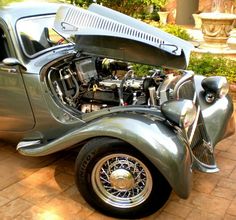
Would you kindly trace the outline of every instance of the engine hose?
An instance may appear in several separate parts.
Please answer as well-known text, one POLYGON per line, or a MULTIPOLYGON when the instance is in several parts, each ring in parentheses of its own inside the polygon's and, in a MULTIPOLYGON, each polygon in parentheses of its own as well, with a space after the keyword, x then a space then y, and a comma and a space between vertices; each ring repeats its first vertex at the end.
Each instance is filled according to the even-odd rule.
MULTIPOLYGON (((56 93, 56 92, 51 80, 51 74, 53 70, 56 70, 53 68, 51 68, 48 74, 48 80, 49 86, 53 95, 54 95, 54 98, 55 96, 58 100, 63 102, 63 104, 66 104, 63 98, 64 97, 56 93), (58 96, 58 95, 60 96, 60 100, 58 96)), ((59 86, 58 88, 60 89, 59 86)))
POLYGON ((71 70, 69 68, 68 71, 69 72, 76 87, 76 91, 74 96, 72 98, 73 100, 77 98, 78 98, 78 97, 80 93, 79 89, 79 85, 71 70))
POLYGON ((122 106, 124 106, 123 92, 123 88, 124 84, 130 74, 131 78, 133 78, 134 72, 133 70, 129 70, 125 75, 120 84, 119 91, 118 89, 119 93, 118 91, 120 104, 122 106))

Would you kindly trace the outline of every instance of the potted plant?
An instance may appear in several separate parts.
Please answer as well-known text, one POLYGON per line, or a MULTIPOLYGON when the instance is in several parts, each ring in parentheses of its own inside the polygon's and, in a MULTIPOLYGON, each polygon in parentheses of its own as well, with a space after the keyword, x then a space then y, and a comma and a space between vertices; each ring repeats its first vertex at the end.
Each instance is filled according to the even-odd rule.
POLYGON ((165 24, 167 23, 167 16, 168 18, 169 11, 167 11, 166 6, 168 2, 168 0, 156 0, 154 6, 158 11, 158 13, 160 20, 159 19, 160 23, 165 24))

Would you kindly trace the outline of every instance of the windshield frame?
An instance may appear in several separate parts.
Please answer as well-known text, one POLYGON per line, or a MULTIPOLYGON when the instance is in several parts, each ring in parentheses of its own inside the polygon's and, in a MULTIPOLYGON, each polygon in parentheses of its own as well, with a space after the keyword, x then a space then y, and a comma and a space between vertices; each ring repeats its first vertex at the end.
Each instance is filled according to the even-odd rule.
MULTIPOLYGON (((70 46, 73 45, 73 44, 69 42, 65 44, 60 44, 49 47, 41 50, 31 55, 32 54, 27 53, 24 43, 23 43, 20 30, 18 26, 20 21, 21 21, 40 18, 53 17, 55 18, 56 14, 57 13, 50 13, 48 14, 44 14, 36 15, 32 16, 22 17, 21 18, 17 20, 15 27, 16 33, 21 50, 26 57, 30 59, 36 58, 37 57, 41 55, 46 53, 46 52, 50 51, 64 47, 70 46)), ((64 36, 60 34, 61 33, 58 33, 62 36, 64 36)), ((52 26, 51 26, 52 28, 54 27, 52 26)))

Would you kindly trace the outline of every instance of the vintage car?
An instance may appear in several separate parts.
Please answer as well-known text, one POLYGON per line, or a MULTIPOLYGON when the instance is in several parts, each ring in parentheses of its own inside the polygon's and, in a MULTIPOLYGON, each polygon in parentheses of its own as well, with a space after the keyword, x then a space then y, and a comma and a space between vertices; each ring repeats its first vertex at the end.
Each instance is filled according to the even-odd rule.
POLYGON ((15 142, 19 153, 28 156, 44 156, 60 151, 74 149, 78 154, 75 165, 75 182, 82 195, 89 204, 103 213, 120 218, 138 218, 149 215, 160 209, 168 199, 172 190, 181 198, 187 198, 191 192, 192 170, 197 169, 208 173, 217 172, 218 168, 215 161, 214 148, 219 141, 234 133, 233 105, 228 93, 228 84, 226 78, 218 76, 203 77, 186 70, 192 48, 191 44, 137 20, 94 3, 86 10, 71 5, 50 3, 31 4, 27 2, 15 4, 0 9, 0 104, 0 139, 15 142), (143 64, 153 66, 153 72, 146 77, 138 78, 130 65, 143 64))

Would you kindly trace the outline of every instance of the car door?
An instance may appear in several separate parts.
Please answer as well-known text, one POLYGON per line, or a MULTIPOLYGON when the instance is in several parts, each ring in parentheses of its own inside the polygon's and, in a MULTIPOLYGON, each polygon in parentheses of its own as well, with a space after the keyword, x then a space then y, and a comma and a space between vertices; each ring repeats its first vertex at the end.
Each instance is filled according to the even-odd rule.
POLYGON ((30 130, 34 127, 35 122, 33 114, 31 107, 25 87, 22 75, 20 69, 22 68, 19 66, 8 66, 3 64, 3 59, 11 57, 15 57, 12 42, 9 33, 5 30, 7 30, 6 26, 0 19, 0 131, 14 131, 18 132, 30 130))

